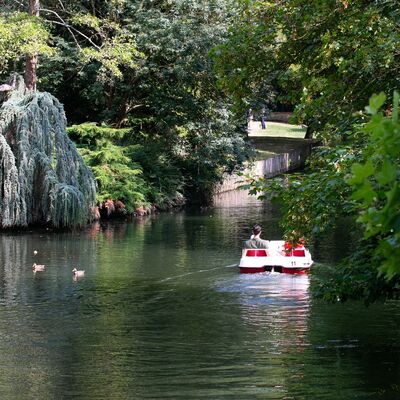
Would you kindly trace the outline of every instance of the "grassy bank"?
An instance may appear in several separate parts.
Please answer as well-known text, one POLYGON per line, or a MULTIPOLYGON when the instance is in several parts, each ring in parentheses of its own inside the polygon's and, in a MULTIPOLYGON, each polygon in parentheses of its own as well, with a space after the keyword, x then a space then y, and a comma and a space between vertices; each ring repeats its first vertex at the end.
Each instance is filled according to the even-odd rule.
POLYGON ((266 122, 266 129, 261 129, 261 123, 257 121, 251 121, 249 128, 249 136, 262 137, 275 137, 298 138, 304 138, 306 132, 306 128, 298 125, 294 125, 290 124, 275 122, 266 122))
POLYGON ((292 148, 296 140, 304 138, 306 130, 302 126, 276 122, 266 122, 266 129, 261 129, 261 123, 256 121, 251 121, 249 128, 249 137, 252 138, 256 147, 256 160, 261 160, 266 159, 278 154, 286 152, 292 148), (290 142, 292 138, 294 142, 290 142))

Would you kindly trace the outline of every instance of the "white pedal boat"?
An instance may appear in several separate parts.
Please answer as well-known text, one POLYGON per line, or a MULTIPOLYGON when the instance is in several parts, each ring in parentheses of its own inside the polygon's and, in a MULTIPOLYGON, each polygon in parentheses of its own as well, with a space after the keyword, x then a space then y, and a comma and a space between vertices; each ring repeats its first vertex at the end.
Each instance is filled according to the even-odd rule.
POLYGON ((239 265, 240 273, 255 273, 267 271, 272 271, 293 274, 304 274, 308 273, 310 268, 313 263, 310 252, 303 246, 297 246, 292 249, 288 249, 287 243, 284 241, 269 241, 269 249, 244 249, 239 265))

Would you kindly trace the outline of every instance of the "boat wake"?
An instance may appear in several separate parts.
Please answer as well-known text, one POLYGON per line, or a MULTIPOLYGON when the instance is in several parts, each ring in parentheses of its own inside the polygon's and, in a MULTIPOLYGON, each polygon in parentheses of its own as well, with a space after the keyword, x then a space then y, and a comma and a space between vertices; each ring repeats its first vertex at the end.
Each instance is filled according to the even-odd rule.
POLYGON ((158 283, 162 283, 168 281, 177 279, 185 277, 190 275, 194 275, 200 273, 204 273, 213 271, 225 268, 231 268, 238 267, 238 264, 236 263, 234 264, 229 265, 225 266, 221 266, 213 268, 207 269, 203 269, 195 271, 189 272, 182 274, 169 277, 163 279, 159 281, 158 282, 158 283))

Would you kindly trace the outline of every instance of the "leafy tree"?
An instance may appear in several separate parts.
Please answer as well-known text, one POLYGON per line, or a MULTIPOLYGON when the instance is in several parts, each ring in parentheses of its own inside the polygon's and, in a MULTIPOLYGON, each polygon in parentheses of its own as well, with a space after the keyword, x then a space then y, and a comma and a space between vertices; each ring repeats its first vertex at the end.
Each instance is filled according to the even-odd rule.
POLYGON ((137 69, 137 62, 141 55, 136 49, 133 36, 108 14, 102 18, 97 16, 98 11, 92 2, 92 14, 83 1, 70 1, 67 8, 62 1, 44 0, 29 0, 25 3, 8 0, 3 0, 2 12, 0 18, 5 22, 5 26, 0 33, 0 55, 5 55, 5 60, 17 62, 21 58, 25 58, 27 67, 24 72, 31 74, 30 80, 36 81, 37 55, 54 56, 55 52, 62 52, 67 45, 81 68, 95 59, 99 65, 98 70, 98 76, 105 80, 122 77, 121 67, 137 69), (9 41, 11 32, 18 33, 9 41), (19 51, 12 52, 15 47, 19 51), (29 11, 29 16, 25 13, 29 11))
MULTIPOLYGON (((143 56, 138 70, 124 68, 122 78, 110 80, 99 79, 97 63, 88 64, 78 76, 67 69, 57 77, 57 91, 66 104, 74 121, 79 122, 90 120, 116 127, 132 127, 132 143, 140 144, 142 148, 154 151, 152 159, 160 161, 155 168, 148 160, 151 153, 141 153, 144 177, 149 180, 151 187, 176 188, 172 193, 185 191, 186 197, 209 200, 212 187, 221 177, 223 172, 232 170, 234 165, 246 158, 247 147, 236 128, 237 123, 233 115, 227 110, 230 106, 225 97, 217 87, 213 65, 209 52, 212 47, 224 40, 230 17, 230 2, 217 0, 212 1, 193 0, 155 3, 136 1, 120 2, 123 12, 119 12, 119 21, 135 38, 138 50, 143 56), (172 174, 174 185, 169 184, 167 171, 172 174), (75 104, 77 97, 83 107, 76 109, 75 104), (64 82, 68 82, 69 90, 64 90, 64 82)), ((50 66, 52 76, 57 73, 57 66, 50 66)), ((161 192, 157 191, 157 198, 162 199, 161 192)), ((49 79, 44 84, 52 84, 49 79)), ((101 12, 112 12, 108 9, 101 12)))
POLYGON ((383 105, 388 111, 391 107, 383 96, 373 97, 367 110, 371 117, 361 112, 371 95, 383 91, 389 97, 399 85, 399 55, 395 48, 400 38, 400 10, 396 1, 390 0, 367 1, 333 0, 325 1, 286 0, 278 2, 243 1, 241 14, 232 27, 227 41, 213 50, 221 87, 232 97, 238 110, 245 108, 257 87, 269 85, 279 88, 279 94, 294 104, 297 121, 308 125, 308 134, 312 133, 322 140, 323 146, 315 150, 305 174, 292 175, 273 181, 258 180, 249 182, 252 190, 264 196, 279 198, 283 205, 282 223, 288 239, 296 240, 305 235, 309 240, 335 225, 338 218, 348 215, 359 218, 365 229, 365 236, 360 241, 351 258, 344 260, 342 266, 325 282, 320 283, 316 292, 334 300, 360 296, 374 300, 380 295, 389 297, 397 294, 399 273, 397 263, 399 246, 397 232, 399 205, 397 193, 398 180, 397 127, 396 99, 393 106, 393 118, 387 118, 377 110, 383 105))
MULTIPOLYGON (((247 149, 235 116, 229 111, 230 105, 225 96, 217 87, 215 74, 209 52, 214 46, 223 42, 235 8, 230 0, 206 0, 144 2, 137 0, 100 1, 90 2, 74 0, 67 3, 57 0, 41 0, 39 9, 40 17, 30 18, 47 33, 43 40, 51 50, 47 52, 41 51, 38 86, 55 94, 65 106, 69 120, 77 125, 91 121, 98 127, 107 126, 106 130, 97 130, 97 142, 81 151, 96 164, 94 152, 102 152, 101 145, 108 143, 104 156, 117 150, 123 152, 110 161, 110 167, 120 156, 129 157, 122 163, 142 170, 142 174, 130 178, 137 183, 143 177, 148 187, 139 186, 145 202, 155 202, 160 205, 173 204, 184 193, 188 198, 209 200, 213 186, 226 171, 231 171, 246 158, 247 149), (130 132, 122 139, 108 137, 105 131, 110 128, 130 128, 130 132)), ((27 5, 4 0, 4 19, 22 15, 27 5)), ((113 183, 126 181, 125 173, 130 174, 120 165, 116 165, 113 183)), ((104 178, 98 198, 121 192, 114 187, 107 191, 104 178)), ((16 56, 7 67, 22 69, 23 57, 16 56)), ((137 203, 139 198, 135 195, 128 202, 137 203)), ((101 171, 96 171, 99 183, 101 171)), ((5 67, 4 75, 9 71, 5 67)))
POLYGON ((352 164, 352 177, 347 181, 355 190, 351 196, 359 202, 361 211, 358 220, 363 224, 365 231, 365 239, 375 238, 378 242, 374 252, 375 256, 381 258, 380 271, 390 279, 395 276, 400 276, 400 174, 400 123, 398 118, 399 108, 399 95, 395 91, 393 103, 393 109, 391 117, 385 117, 380 110, 386 99, 383 93, 371 98, 367 111, 371 114, 371 119, 365 126, 364 130, 368 138, 368 144, 364 153, 366 162, 352 164))
POLYGON ((399 53, 395 50, 400 37, 400 11, 396 0, 361 1, 345 0, 310 1, 306 0, 285 0, 277 2, 257 1, 243 1, 241 15, 231 29, 229 40, 215 50, 217 67, 221 84, 234 98, 238 104, 251 97, 253 89, 262 85, 274 83, 283 93, 283 101, 289 101, 296 105, 297 121, 308 125, 309 131, 315 132, 328 142, 340 140, 345 127, 353 124, 353 112, 363 108, 372 94, 382 91, 390 95, 399 85, 399 53))
POLYGON ((29 225, 35 223, 49 223, 56 227, 74 227, 83 225, 92 218, 95 196, 95 184, 91 171, 85 166, 74 145, 66 134, 66 118, 61 104, 51 94, 28 91, 21 76, 14 76, 12 84, 14 88, 8 98, 0 107, 0 188, 0 225, 4 228, 29 225))
POLYGON ((7 73, 15 61, 26 56, 26 54, 31 54, 54 55, 55 51, 49 44, 50 34, 37 19, 31 17, 26 13, 19 13, 8 16, 0 15, 0 55, 2 62, 0 65, 0 73, 7 73))

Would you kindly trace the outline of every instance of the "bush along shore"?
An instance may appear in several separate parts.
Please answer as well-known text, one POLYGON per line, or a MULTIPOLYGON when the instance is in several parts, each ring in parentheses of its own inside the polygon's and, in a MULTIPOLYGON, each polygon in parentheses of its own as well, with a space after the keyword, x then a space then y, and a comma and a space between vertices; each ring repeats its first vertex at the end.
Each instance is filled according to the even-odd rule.
POLYGON ((115 128, 94 123, 86 123, 72 126, 67 129, 69 137, 74 141, 81 156, 94 175, 97 187, 95 213, 95 219, 147 215, 155 212, 180 208, 186 204, 204 205, 211 202, 215 186, 229 170, 234 170, 239 162, 230 160, 227 164, 226 158, 236 150, 240 155, 246 151, 250 154, 250 148, 239 135, 232 138, 215 139, 212 143, 197 144, 197 154, 185 148, 188 144, 181 140, 173 146, 167 144, 163 138, 159 140, 149 138, 132 128, 115 128))

